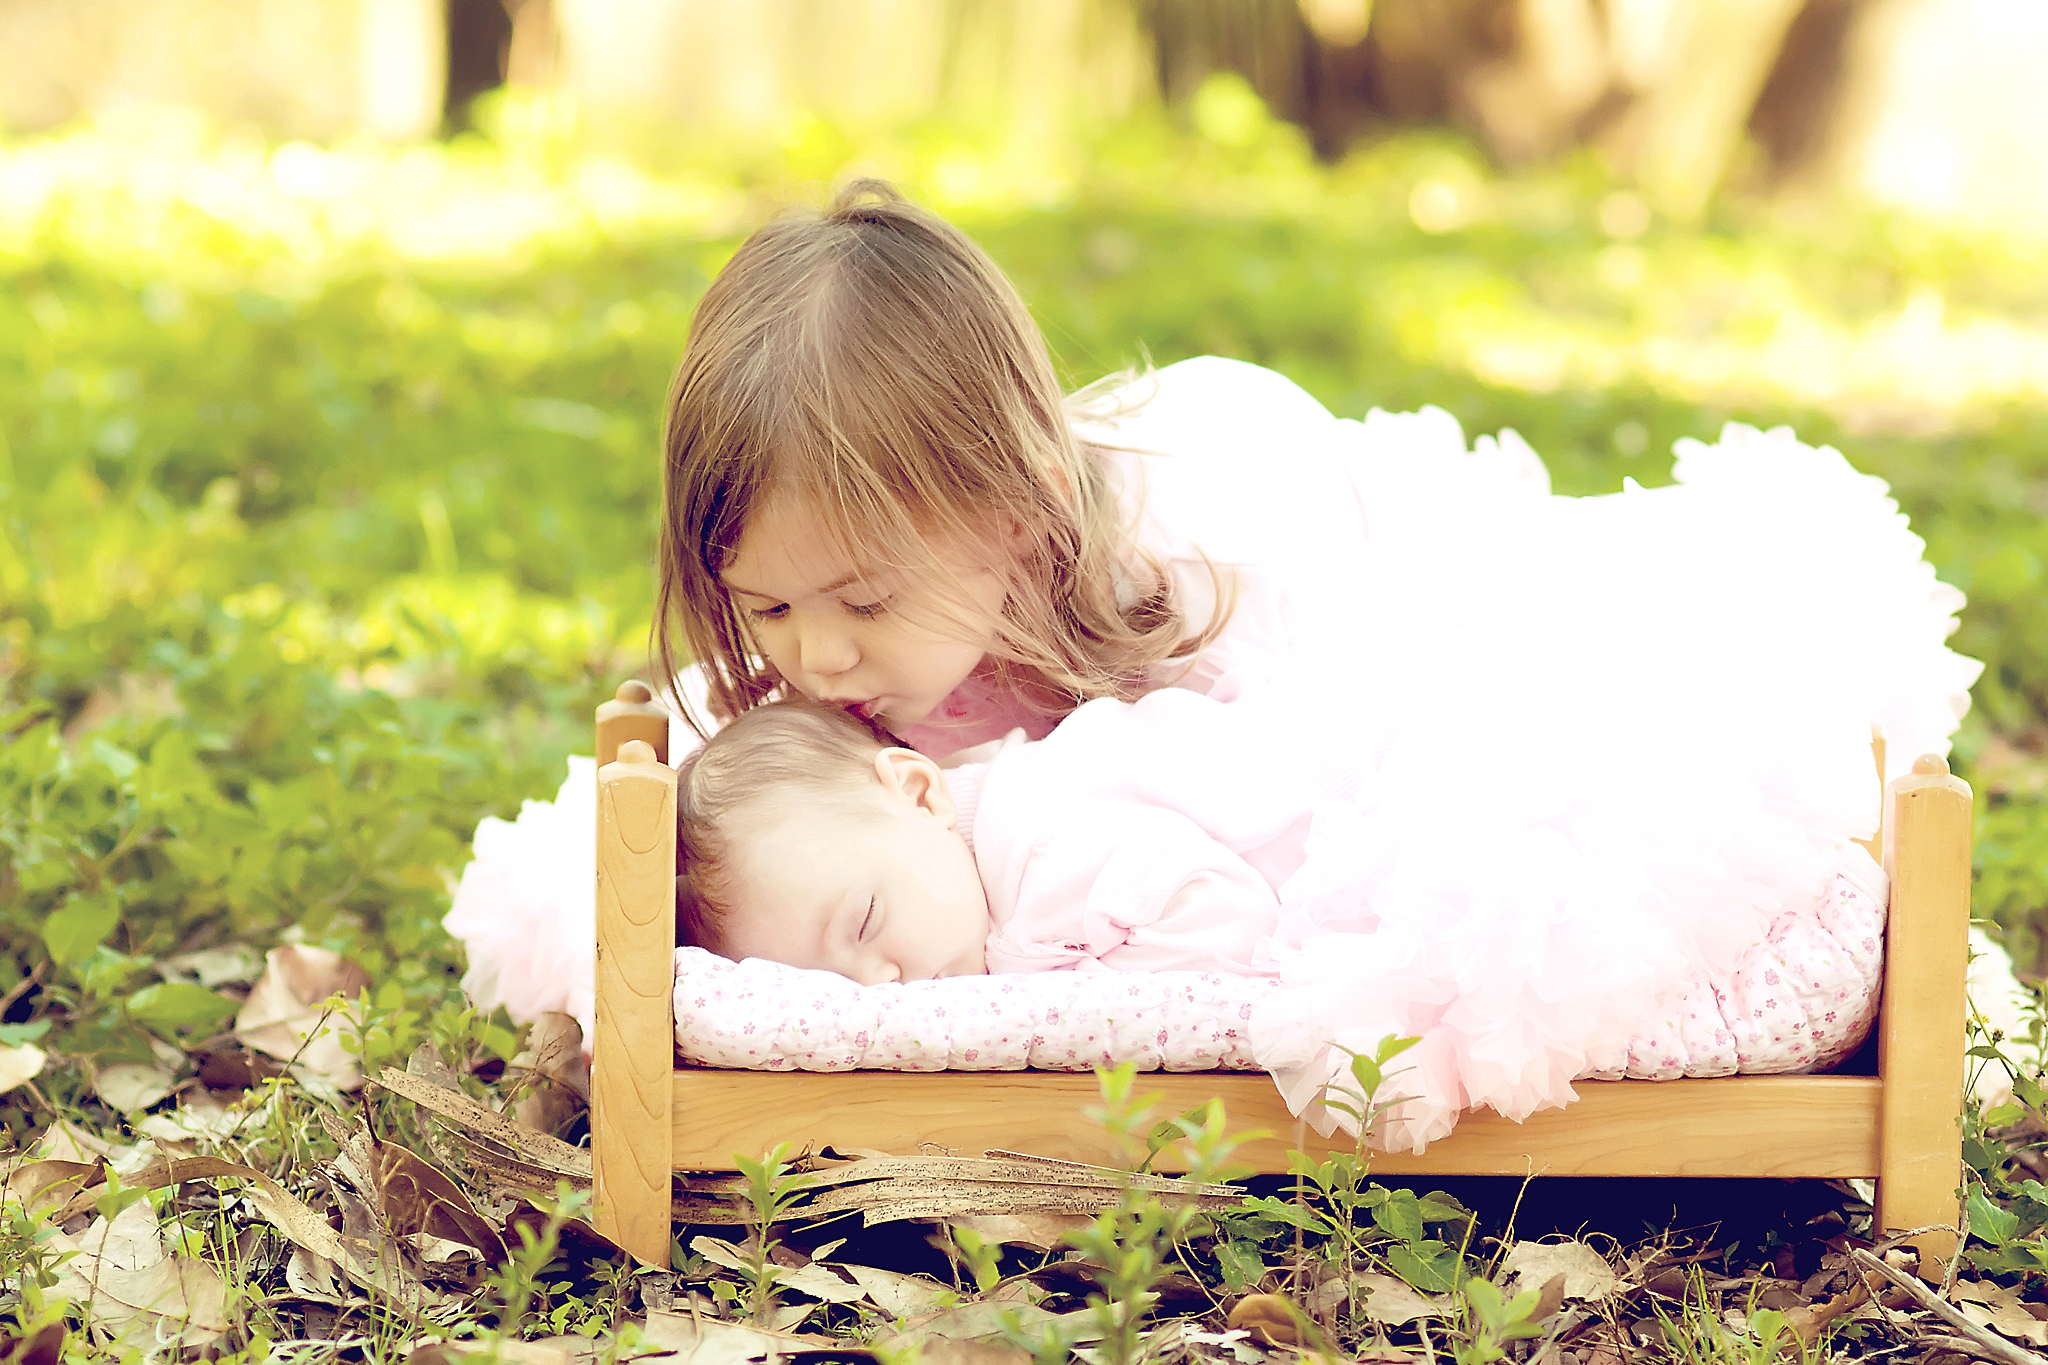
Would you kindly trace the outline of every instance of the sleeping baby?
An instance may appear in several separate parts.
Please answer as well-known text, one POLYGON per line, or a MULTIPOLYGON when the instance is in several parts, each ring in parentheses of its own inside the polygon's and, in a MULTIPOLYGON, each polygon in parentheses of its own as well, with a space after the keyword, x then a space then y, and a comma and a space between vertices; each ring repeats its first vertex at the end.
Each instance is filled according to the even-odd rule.
POLYGON ((1105 702, 1086 705, 1045 741, 1004 740, 985 761, 941 766, 878 735, 852 713, 803 701, 756 707, 715 736, 682 770, 678 802, 685 870, 678 882, 679 939, 733 958, 758 957, 837 973, 868 985, 963 974, 1096 966, 1126 970, 1269 970, 1260 950, 1278 927, 1281 881, 1299 860, 1312 809, 1299 793, 1299 772, 1228 738, 1246 727, 1231 709, 1191 694, 1164 693, 1135 704, 1105 702))
POLYGON ((1253 1049, 1297 1114, 1387 1035, 1418 1036, 1392 1139, 1416 1145, 1447 1133, 1459 1111, 1483 1102, 1514 1118, 1570 1100, 1572 1078, 1615 1067, 1658 1004, 1764 939, 1773 918, 1821 898, 1836 858, 1759 802, 1749 825, 1683 826, 1679 772, 1670 791, 1607 792, 1557 782, 1547 819, 1528 820, 1525 797, 1491 803, 1482 787, 1458 810, 1412 799, 1398 742, 1319 717, 1308 732, 1288 713, 1165 688, 1135 702, 1091 701, 1036 743, 1014 736, 973 761, 943 768, 838 709, 801 702, 758 706, 721 731, 683 767, 677 796, 684 869, 677 882, 679 940, 736 959, 756 957, 878 984, 987 972, 1197 970, 1273 977, 1249 1023, 1253 1049))

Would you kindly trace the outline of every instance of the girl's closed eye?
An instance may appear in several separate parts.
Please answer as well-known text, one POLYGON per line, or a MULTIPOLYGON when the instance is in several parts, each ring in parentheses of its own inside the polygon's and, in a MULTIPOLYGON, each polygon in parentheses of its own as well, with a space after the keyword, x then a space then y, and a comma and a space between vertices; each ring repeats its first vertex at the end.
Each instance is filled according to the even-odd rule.
POLYGON ((856 936, 858 943, 867 941, 878 922, 878 898, 872 897, 862 918, 856 936))
POLYGON ((849 602, 842 602, 843 608, 852 615, 865 619, 877 617, 885 613, 892 599, 892 595, 886 595, 870 603, 860 604, 849 602))
POLYGON ((748 616, 758 620, 767 621, 781 620, 787 614, 789 609, 787 603, 779 603, 772 606, 763 608, 748 606, 743 607, 748 616))

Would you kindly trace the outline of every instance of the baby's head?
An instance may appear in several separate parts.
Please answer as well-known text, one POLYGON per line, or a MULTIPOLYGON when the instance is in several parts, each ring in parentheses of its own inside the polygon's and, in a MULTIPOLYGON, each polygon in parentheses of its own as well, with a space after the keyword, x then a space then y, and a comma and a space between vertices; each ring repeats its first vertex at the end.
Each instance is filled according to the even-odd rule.
POLYGON ((756 957, 838 973, 866 984, 981 973, 988 920, 986 895, 967 844, 956 828, 956 811, 939 767, 913 750, 892 746, 846 710, 805 702, 759 705, 716 734, 681 769, 677 805, 683 868, 677 880, 678 939, 733 958, 756 957))

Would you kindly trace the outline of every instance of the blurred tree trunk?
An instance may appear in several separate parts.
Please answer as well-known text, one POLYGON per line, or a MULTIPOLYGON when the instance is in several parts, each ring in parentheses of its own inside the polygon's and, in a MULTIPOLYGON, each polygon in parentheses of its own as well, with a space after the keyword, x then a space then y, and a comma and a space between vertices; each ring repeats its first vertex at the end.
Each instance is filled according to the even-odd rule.
POLYGON ((1452 120, 1469 128, 1505 163, 1527 163, 1593 140, 1669 215, 1697 217, 1723 180, 1750 129, 1772 159, 1810 156, 1825 123, 1853 0, 1382 0, 1367 5, 1334 0, 1148 0, 1142 12, 1155 44, 1161 89, 1170 100, 1184 98, 1213 70, 1239 71, 1279 114, 1306 127, 1319 154, 1332 157, 1373 124, 1452 120))

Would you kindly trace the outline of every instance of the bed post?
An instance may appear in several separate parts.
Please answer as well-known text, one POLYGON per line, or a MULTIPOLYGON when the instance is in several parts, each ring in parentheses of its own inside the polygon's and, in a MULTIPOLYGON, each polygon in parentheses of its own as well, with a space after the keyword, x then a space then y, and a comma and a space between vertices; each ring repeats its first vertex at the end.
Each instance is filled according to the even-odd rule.
POLYGON ((1912 1239, 1922 1254, 1922 1273, 1935 1273, 1957 1250, 1961 1172, 1961 1118, 1965 1075, 1966 979, 1971 881, 1971 791, 1938 755, 1917 758, 1910 773, 1891 784, 1883 830, 1884 865, 1891 882, 1879 1046, 1881 1084, 1880 1161, 1876 1214, 1878 1233, 1939 1224, 1944 1230, 1912 1239))
MULTIPOLYGON (((673 1129, 672 1124, 674 905, 677 776, 646 738, 620 738, 613 731, 616 759, 599 768, 596 861, 596 1032, 593 1049, 591 1124, 596 1229, 647 1265, 669 1268, 673 1129)), ((609 719, 647 729, 652 718, 638 708, 609 719)), ((604 757, 607 735, 606 707, 599 708, 599 755, 604 757)), ((652 697, 629 699, 623 686, 617 705, 639 708, 652 697)))
POLYGON ((650 744, 658 760, 665 763, 668 758, 669 715, 665 707, 655 699, 651 688, 644 682, 629 680, 618 687, 614 700, 601 704, 596 710, 596 739, 594 752, 599 766, 614 762, 621 744, 637 738, 650 744))

